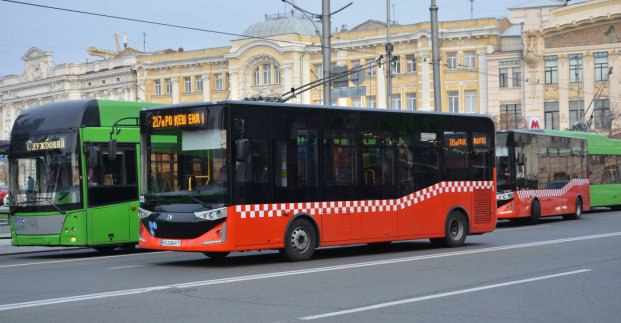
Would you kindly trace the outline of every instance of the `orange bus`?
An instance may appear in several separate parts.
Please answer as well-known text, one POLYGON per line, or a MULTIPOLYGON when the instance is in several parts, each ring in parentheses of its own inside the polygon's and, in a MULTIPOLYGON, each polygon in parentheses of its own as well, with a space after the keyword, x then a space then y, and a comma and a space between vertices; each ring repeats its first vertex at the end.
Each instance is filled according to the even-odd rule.
POLYGON ((491 232, 496 226, 496 203, 494 167, 494 123, 490 118, 479 115, 466 115, 252 102, 224 101, 218 102, 175 105, 146 109, 141 112, 141 142, 143 170, 140 216, 141 220, 139 243, 141 248, 201 252, 212 258, 221 258, 235 251, 278 249, 286 259, 297 261, 309 259, 317 247, 367 243, 388 243, 393 241, 429 238, 435 245, 458 246, 463 244, 467 235, 491 232))
POLYGON ((586 139, 567 136, 560 134, 552 134, 536 130, 510 130, 497 132, 496 144, 497 182, 498 218, 533 224, 537 223, 541 217, 556 216, 562 216, 566 219, 579 219, 583 212, 590 210, 590 189, 587 165, 587 146, 586 139))

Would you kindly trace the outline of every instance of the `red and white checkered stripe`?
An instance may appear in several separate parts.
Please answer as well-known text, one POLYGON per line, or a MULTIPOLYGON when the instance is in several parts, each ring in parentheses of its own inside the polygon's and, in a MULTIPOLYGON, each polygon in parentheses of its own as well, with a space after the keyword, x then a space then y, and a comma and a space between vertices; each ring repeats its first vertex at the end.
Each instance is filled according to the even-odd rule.
POLYGON ((523 190, 517 192, 519 198, 544 197, 558 197, 562 196, 568 192, 568 191, 575 186, 588 185, 589 183, 589 179, 573 179, 566 184, 566 185, 559 189, 552 189, 530 190, 523 190))
POLYGON ((288 211, 293 215, 303 212, 311 215, 322 214, 358 213, 367 212, 394 212, 400 209, 404 209, 411 206, 445 193, 464 192, 472 192, 476 189, 490 190, 495 191, 493 181, 457 181, 455 182, 441 182, 398 199, 378 200, 346 201, 314 202, 290 203, 268 204, 237 205, 236 210, 242 219, 249 218, 263 218, 280 217, 284 211, 288 211))

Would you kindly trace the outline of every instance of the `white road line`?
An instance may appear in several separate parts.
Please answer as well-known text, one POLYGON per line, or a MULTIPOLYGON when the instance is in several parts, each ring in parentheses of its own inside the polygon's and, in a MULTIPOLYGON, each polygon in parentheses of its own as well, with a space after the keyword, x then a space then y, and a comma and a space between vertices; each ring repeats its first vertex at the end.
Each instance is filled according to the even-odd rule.
POLYGON ((113 267, 107 268, 111 270, 119 269, 134 268, 138 267, 151 266, 150 264, 147 264, 143 265, 135 265, 127 266, 113 267))
POLYGON ((36 265, 40 265, 60 263, 75 262, 79 261, 94 260, 114 258, 121 257, 144 255, 168 253, 173 251, 158 251, 156 252, 134 253, 131 254, 117 255, 104 256, 88 258, 69 259, 63 260, 48 261, 40 262, 35 262, 15 264, 7 265, 0 265, 0 269, 5 268, 20 267, 25 266, 36 265))
POLYGON ((312 320, 343 315, 378 309, 393 306, 439 298, 475 292, 485 290, 521 284, 571 275, 592 271, 589 269, 585 269, 583 270, 579 270, 543 276, 535 277, 527 279, 512 281, 484 286, 436 294, 390 302, 355 308, 351 309, 316 315, 297 318, 301 320, 312 320))
POLYGON ((564 243, 621 236, 621 232, 594 235, 521 244, 497 247, 485 248, 428 255, 384 260, 325 267, 312 268, 301 270, 278 272, 218 279, 149 287, 135 289, 82 295, 18 303, 0 305, 0 311, 49 305, 112 297, 132 295, 170 289, 199 287, 211 285, 234 283, 264 279, 310 274, 314 274, 320 272, 326 272, 383 265, 416 261, 464 255, 484 253, 507 250, 564 243))
POLYGON ((518 230, 533 229, 547 227, 551 225, 537 225, 535 226, 529 226, 513 228, 503 229, 497 229, 492 232, 498 232, 511 231, 518 230))

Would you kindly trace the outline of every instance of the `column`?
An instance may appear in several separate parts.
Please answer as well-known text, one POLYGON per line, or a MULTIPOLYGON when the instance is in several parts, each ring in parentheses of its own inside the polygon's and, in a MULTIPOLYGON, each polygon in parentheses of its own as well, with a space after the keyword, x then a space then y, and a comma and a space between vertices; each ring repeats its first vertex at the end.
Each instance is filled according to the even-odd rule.
POLYGON ((178 104, 179 102, 179 98, 180 94, 179 89, 179 81, 178 77, 171 77, 172 87, 172 103, 174 104, 178 104))
POLYGON ((229 72, 230 82, 229 80, 230 86, 229 91, 229 98, 232 100, 237 100, 239 99, 239 95, 238 74, 238 69, 236 68, 237 69, 233 69, 229 72))
POLYGON ((202 80, 202 84, 203 88, 202 89, 203 101, 210 101, 210 76, 209 74, 204 74, 201 76, 202 80))
POLYGON ((558 85, 559 117, 559 130, 567 129, 570 126, 569 123, 569 63, 567 55, 563 54, 564 55, 559 55, 558 66, 558 73, 559 77, 558 81, 558 85))

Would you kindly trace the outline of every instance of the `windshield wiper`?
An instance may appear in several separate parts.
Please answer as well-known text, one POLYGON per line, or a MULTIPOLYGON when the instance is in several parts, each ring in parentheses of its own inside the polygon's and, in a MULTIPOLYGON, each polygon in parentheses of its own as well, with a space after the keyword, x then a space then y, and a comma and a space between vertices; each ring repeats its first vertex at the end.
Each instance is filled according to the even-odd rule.
MULTIPOLYGON (((202 205, 203 207, 203 208, 212 209, 212 206, 210 204, 206 203, 198 198, 194 197, 195 196, 190 196, 191 199, 196 202, 202 205)), ((200 210, 201 208, 200 208, 196 210, 200 210)), ((194 211, 196 211, 195 209, 194 211)))
POLYGON ((33 197, 32 200, 28 201, 21 202, 16 205, 16 207, 20 207, 21 208, 30 204, 34 202, 42 201, 46 201, 58 211, 63 214, 66 214, 66 210, 61 209, 58 205, 55 204, 51 198, 37 197, 33 197))

